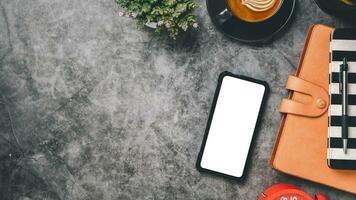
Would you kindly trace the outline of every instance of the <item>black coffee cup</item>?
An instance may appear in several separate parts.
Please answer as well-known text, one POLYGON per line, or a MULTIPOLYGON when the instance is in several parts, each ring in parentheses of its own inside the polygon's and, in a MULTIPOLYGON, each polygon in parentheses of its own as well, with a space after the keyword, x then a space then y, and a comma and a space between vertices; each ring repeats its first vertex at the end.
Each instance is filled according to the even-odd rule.
POLYGON ((315 1, 320 8, 324 11, 335 16, 336 16, 348 19, 353 20, 356 18, 356 1, 354 0, 315 0, 315 1))
MULTIPOLYGON (((228 4, 228 0, 222 0, 224 7, 218 14, 213 17, 213 20, 219 24, 223 24, 224 23, 230 19, 234 17, 242 21, 244 21, 248 23, 260 23, 266 21, 267 21, 277 14, 283 6, 284 0, 280 0, 278 7, 270 16, 262 20, 258 21, 250 21, 242 18, 234 14, 234 11, 231 10, 228 4)), ((238 1, 242 1, 240 0, 235 0, 238 1)))
POLYGON ((214 25, 223 33, 227 36, 238 41, 242 42, 258 44, 265 43, 279 37, 288 26, 292 20, 295 12, 296 2, 298 0, 285 0, 280 4, 280 7, 276 13, 267 19, 259 22, 248 22, 241 19, 232 14, 232 11, 228 7, 226 0, 206 0, 207 8, 209 15, 211 18, 214 25))

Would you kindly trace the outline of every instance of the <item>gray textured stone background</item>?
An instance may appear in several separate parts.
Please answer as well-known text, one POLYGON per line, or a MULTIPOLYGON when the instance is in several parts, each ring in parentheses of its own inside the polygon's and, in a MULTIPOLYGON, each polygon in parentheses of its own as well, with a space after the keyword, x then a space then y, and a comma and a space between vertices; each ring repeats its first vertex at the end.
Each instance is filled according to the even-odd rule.
POLYGON ((310 0, 300 0, 295 21, 285 34, 275 42, 264 46, 250 46, 233 41, 225 37, 214 28, 207 14, 204 1, 200 0, 202 8, 198 10, 200 28, 175 42, 165 37, 156 37, 149 29, 137 30, 134 20, 118 16, 118 10, 113 0, 0 0, 0 200, 19 199, 23 200, 36 199, 197 199, 231 199, 254 200, 265 187, 280 182, 296 184, 311 193, 323 192, 333 199, 356 199, 352 195, 285 175, 270 169, 268 161, 280 119, 277 109, 280 99, 286 95, 284 88, 287 75, 295 71, 308 27, 315 22, 341 27, 347 24, 325 14, 310 0), (202 139, 218 76, 224 70, 265 80, 271 85, 271 93, 252 157, 253 161, 245 181, 240 183, 209 175, 201 174, 195 169, 195 163, 202 139))

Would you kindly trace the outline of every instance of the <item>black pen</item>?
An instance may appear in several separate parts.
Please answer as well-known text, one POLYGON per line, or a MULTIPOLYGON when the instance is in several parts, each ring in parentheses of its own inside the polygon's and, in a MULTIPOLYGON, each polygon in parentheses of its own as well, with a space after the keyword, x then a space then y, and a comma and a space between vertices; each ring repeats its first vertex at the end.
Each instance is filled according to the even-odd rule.
POLYGON ((343 62, 340 66, 340 83, 341 81, 340 87, 340 91, 342 94, 342 136, 343 146, 343 150, 346 155, 347 151, 348 133, 348 109, 347 111, 348 103, 348 66, 346 58, 343 58, 343 62))

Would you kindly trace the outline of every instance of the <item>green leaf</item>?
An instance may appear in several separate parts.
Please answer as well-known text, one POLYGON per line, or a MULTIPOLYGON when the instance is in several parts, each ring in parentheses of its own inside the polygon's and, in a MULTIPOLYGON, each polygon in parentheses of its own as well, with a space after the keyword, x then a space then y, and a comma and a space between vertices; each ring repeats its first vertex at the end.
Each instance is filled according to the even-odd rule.
POLYGON ((151 8, 152 7, 148 4, 146 3, 144 4, 143 4, 142 8, 142 12, 146 13, 150 12, 151 8))

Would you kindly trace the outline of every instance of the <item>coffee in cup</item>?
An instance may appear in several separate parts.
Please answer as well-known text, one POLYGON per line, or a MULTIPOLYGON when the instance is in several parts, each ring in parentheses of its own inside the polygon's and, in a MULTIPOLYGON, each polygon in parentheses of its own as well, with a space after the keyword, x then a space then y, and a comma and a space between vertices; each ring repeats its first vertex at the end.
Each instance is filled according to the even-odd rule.
POLYGON ((351 6, 355 6, 356 5, 356 1, 354 0, 340 0, 341 2, 347 5, 351 6))
POLYGON ((244 21, 251 22, 260 22, 268 19, 274 15, 279 9, 280 8, 283 1, 284 0, 226 0, 229 9, 235 17, 237 17, 242 20, 244 21))

